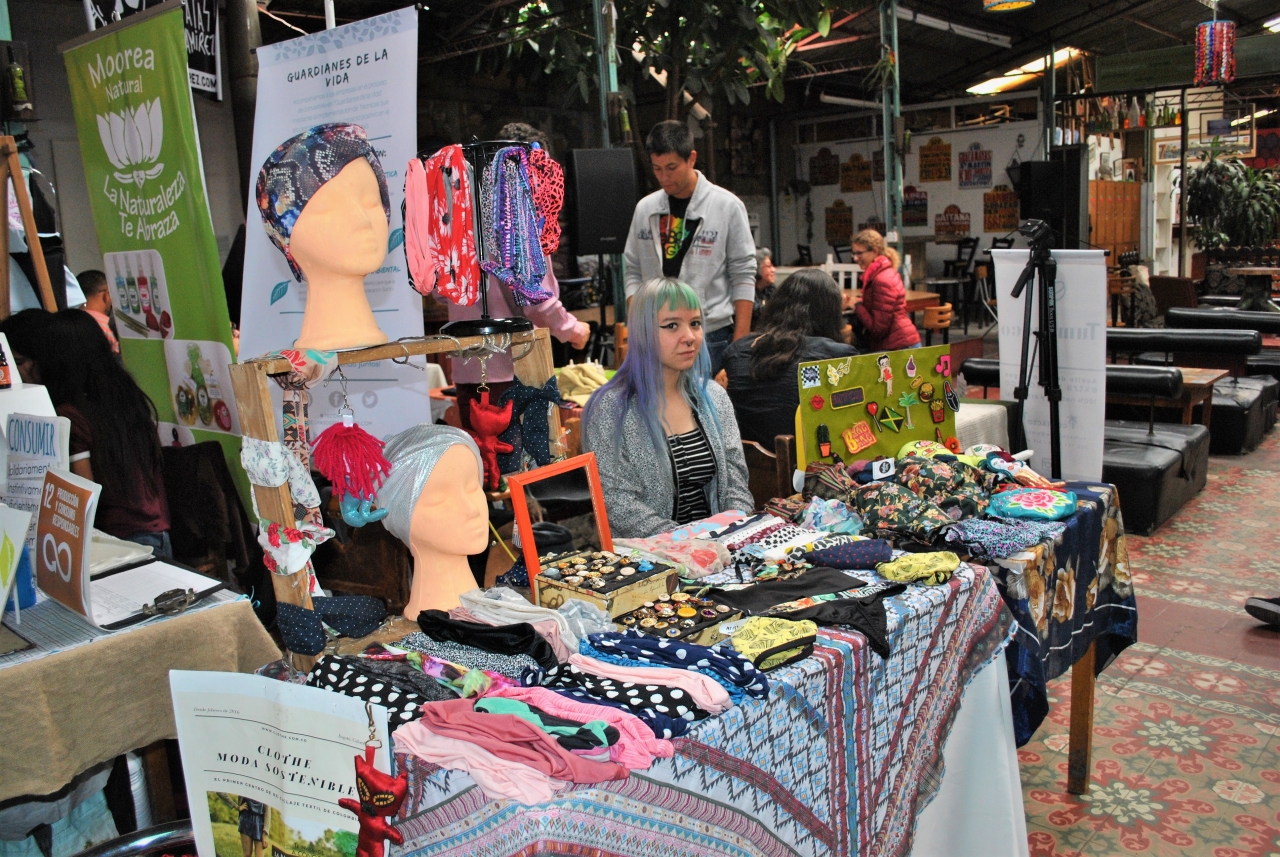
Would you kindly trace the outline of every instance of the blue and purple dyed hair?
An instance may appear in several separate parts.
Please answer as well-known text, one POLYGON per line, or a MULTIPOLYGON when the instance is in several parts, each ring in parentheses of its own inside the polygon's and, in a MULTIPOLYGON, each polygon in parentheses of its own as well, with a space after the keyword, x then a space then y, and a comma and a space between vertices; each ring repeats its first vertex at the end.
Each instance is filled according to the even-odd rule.
MULTIPOLYGON (((616 388, 624 397, 626 404, 619 412, 618 435, 628 410, 637 408, 658 452, 666 448, 666 434, 662 425, 662 416, 665 409, 664 378, 658 343, 658 317, 662 309, 701 310, 700 300, 693 288, 673 278, 657 278, 644 283, 632 297, 628 311, 629 338, 627 356, 614 377, 594 394, 585 407, 582 420, 584 426, 592 421, 601 392, 616 388)), ((710 358, 705 341, 693 366, 681 373, 680 386, 686 399, 694 409, 715 414, 707 399, 706 387, 710 380, 710 358)))

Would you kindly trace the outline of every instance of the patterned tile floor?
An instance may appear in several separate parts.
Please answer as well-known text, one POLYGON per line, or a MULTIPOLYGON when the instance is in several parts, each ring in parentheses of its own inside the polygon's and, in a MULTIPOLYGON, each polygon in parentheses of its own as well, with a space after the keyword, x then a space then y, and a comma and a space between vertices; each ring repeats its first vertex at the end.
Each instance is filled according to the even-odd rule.
POLYGON ((1211 459, 1208 487, 1152 537, 1130 537, 1129 546, 1139 600, 1139 643, 1127 650, 1098 678, 1096 699, 1091 791, 1081 798, 1065 793, 1070 695, 1069 675, 1050 684, 1051 714, 1029 743, 1019 751, 1032 857, 1083 857, 1087 855, 1190 855, 1212 857, 1280 857, 1280 634, 1253 621, 1240 606, 1249 595, 1280 595, 1280 489, 1280 431, 1273 431, 1259 450, 1245 457, 1211 459))

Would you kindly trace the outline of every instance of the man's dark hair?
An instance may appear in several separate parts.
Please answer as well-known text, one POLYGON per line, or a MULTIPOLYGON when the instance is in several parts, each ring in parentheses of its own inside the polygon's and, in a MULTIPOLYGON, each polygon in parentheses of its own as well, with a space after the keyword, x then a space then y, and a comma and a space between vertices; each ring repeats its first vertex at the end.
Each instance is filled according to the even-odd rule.
POLYGON ((550 154, 550 142, 546 134, 533 126, 522 122, 512 122, 503 126, 499 132, 499 139, 533 143, 537 143, 550 154))
POLYGON ((668 120, 656 124, 650 131, 646 140, 646 147, 649 155, 663 155, 673 153, 682 159, 687 161, 694 150, 694 141, 693 136, 686 123, 674 120, 668 120))
POLYGON ((108 280, 106 275, 102 270, 90 269, 79 273, 76 278, 85 297, 92 298, 108 287, 108 280))

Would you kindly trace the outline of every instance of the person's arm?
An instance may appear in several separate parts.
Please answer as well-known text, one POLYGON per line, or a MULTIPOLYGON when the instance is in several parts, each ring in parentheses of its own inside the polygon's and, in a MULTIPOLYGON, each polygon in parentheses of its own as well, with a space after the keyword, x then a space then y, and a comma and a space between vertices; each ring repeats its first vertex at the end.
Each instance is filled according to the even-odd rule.
POLYGON ((725 472, 719 475, 719 498, 722 511, 733 509, 749 513, 755 509, 755 502, 748 486, 748 471, 743 450, 741 435, 731 400, 726 392, 717 387, 708 386, 709 399, 716 409, 723 445, 721 458, 725 464, 725 472))
POLYGON ((883 306, 882 284, 874 280, 865 284, 862 293, 862 297, 855 310, 855 314, 862 323, 870 337, 876 339, 881 339, 888 334, 895 316, 892 310, 886 311, 883 306))
POLYGON ((741 301, 753 305, 755 298, 755 282, 758 266, 755 258, 756 248, 752 235, 745 205, 734 196, 728 223, 725 248, 726 258, 726 272, 730 288, 730 296, 735 304, 735 339, 749 331, 750 314, 748 309, 746 327, 742 326, 741 301))
POLYGON ((540 303, 527 306, 522 309, 524 315, 534 322, 535 326, 547 328, 556 339, 568 343, 579 350, 585 347, 590 334, 590 326, 579 320, 561 304, 558 281, 551 267, 551 259, 546 257, 547 273, 543 281, 544 288, 551 293, 552 297, 540 303))
POLYGON ((735 321, 734 340, 742 338, 751 332, 751 327, 754 305, 752 301, 739 299, 735 299, 734 303, 735 315, 735 321))
POLYGON ((624 249, 624 261, 625 265, 624 290, 625 294, 628 299, 637 291, 642 283, 641 264, 641 253, 653 248, 645 248, 642 241, 638 236, 639 231, 643 228, 644 219, 639 206, 635 209, 624 249))
MULTIPOLYGON (((605 497, 609 523, 613 536, 621 538, 643 538, 676 529, 678 525, 674 520, 655 511, 649 501, 662 502, 661 479, 657 474, 644 472, 636 466, 628 452, 625 431, 617 431, 614 421, 616 412, 609 406, 613 403, 605 400, 592 414, 593 419, 582 426, 582 451, 594 452, 603 493, 605 497)), ((674 509, 674 496, 666 496, 665 508, 674 509)), ((651 443, 645 436, 644 443, 651 443)))
POLYGON ((93 473, 88 453, 84 453, 84 458, 70 461, 70 466, 72 473, 93 482, 93 473))

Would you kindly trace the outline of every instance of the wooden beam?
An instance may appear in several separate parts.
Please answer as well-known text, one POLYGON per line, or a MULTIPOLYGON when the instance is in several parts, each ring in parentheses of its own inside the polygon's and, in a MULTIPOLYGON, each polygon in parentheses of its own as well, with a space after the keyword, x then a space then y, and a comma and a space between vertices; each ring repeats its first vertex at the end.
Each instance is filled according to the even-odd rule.
MULTIPOLYGON (((7 319, 11 310, 10 287, 10 264, 0 264, 0 320, 7 319)), ((8 174, 7 161, 0 161, 0 211, 8 212, 8 174)), ((12 366, 14 357, 10 354, 6 356, 12 366)))
MULTIPOLYGON (((339 352, 337 363, 342 366, 390 359, 401 360, 411 356, 454 352, 479 347, 484 343, 484 337, 469 337, 458 339, 448 337, 437 336, 418 339, 397 341, 378 346, 339 352)), ((262 367, 266 375, 284 374, 292 371, 292 365, 284 358, 250 360, 243 364, 262 367)), ((512 347, 537 340, 538 330, 512 334, 511 341, 512 347)))
MULTIPOLYGON (((23 175, 17 147, 13 137, 5 136, 0 138, 0 156, 6 161, 8 177, 12 179, 16 199, 22 221, 26 239, 37 281, 33 285, 45 309, 50 312, 56 312, 58 308, 54 296, 34 217, 31 201, 23 175)), ((4 211, 7 212, 7 199, 4 211)))

